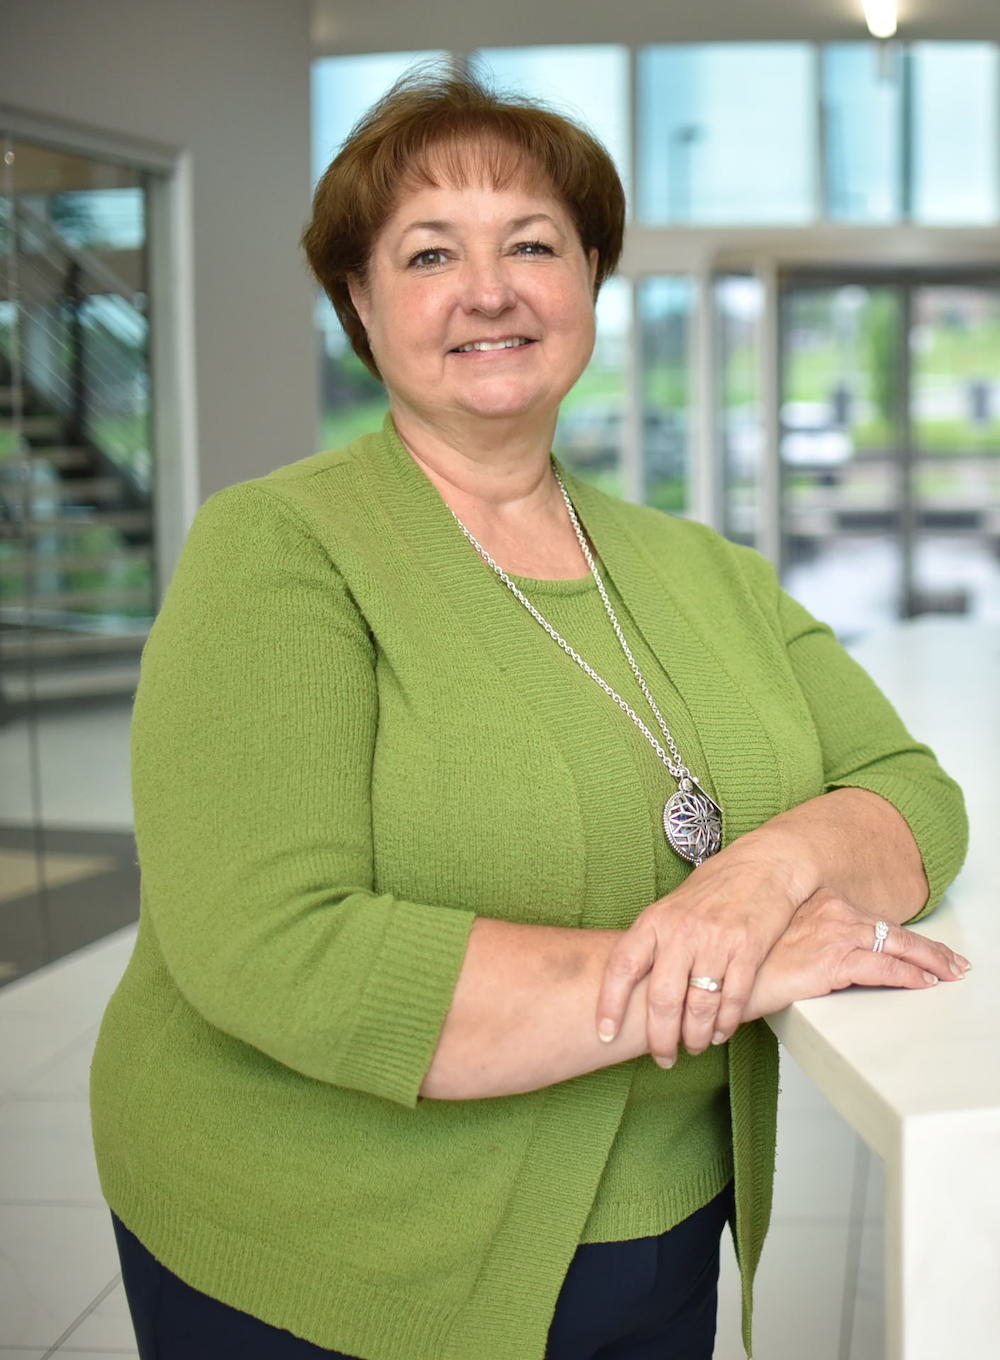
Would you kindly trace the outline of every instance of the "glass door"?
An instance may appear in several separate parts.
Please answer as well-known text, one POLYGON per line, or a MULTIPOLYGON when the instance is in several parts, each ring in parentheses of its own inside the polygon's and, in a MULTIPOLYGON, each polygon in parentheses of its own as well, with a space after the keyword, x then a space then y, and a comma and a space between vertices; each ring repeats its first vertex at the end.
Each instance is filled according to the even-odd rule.
POLYGON ((139 657, 156 602, 147 261, 147 202, 150 174, 135 167, 31 141, 0 128, 3 156, 0 202, 0 983, 60 956, 134 918, 138 900, 129 796, 128 731, 139 657))
POLYGON ((1000 279, 994 282, 921 284, 911 290, 909 326, 910 390, 914 538, 909 569, 908 613, 947 612, 1000 620, 1000 279))
POLYGON ((782 520, 782 565, 787 588, 848 639, 899 619, 932 612, 1000 618, 1000 530, 998 508, 1000 444, 1000 280, 965 280, 868 273, 836 277, 798 274, 783 278, 779 301, 780 358, 779 453, 782 520))

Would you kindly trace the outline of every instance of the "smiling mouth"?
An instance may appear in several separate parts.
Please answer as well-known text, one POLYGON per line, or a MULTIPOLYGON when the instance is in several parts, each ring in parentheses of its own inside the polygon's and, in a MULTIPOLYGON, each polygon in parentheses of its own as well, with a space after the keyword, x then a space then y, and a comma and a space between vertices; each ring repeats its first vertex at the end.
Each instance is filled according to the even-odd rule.
POLYGON ((525 346, 535 343, 531 339, 523 337, 514 337, 495 341, 474 341, 456 348, 449 352, 458 354, 476 352, 485 352, 516 348, 525 346))

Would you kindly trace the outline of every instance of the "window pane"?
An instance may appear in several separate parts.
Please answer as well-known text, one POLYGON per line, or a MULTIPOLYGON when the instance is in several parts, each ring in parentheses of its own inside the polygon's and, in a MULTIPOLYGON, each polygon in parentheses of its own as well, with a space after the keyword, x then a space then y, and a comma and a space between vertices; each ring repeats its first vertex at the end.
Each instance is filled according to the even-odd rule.
POLYGON ((630 155, 628 81, 628 53, 625 47, 576 45, 572 46, 524 47, 480 50, 478 56, 494 77, 499 90, 513 92, 542 100, 592 131, 612 155, 628 194, 630 155))
POLYGON ((831 219, 864 222, 895 221, 901 213, 901 63, 898 52, 869 42, 833 44, 824 47, 822 55, 827 214, 831 219))
POLYGON ((953 612, 997 623, 1000 617, 1000 286, 995 284, 925 285, 913 289, 909 353, 911 365, 911 416, 915 458, 913 474, 917 530, 913 556, 914 579, 909 606, 915 612, 953 612))
POLYGON ((783 550, 786 586, 797 598, 844 637, 856 636, 898 618, 903 585, 899 547, 902 502, 903 440, 900 376, 906 350, 901 329, 902 297, 898 287, 792 283, 781 297, 781 465, 783 550))
POLYGON ((760 323, 763 312, 764 288, 758 279, 736 275, 718 278, 715 287, 716 322, 720 356, 718 433, 721 457, 723 500, 723 531, 731 540, 755 547, 758 535, 759 489, 764 440, 759 374, 760 323))
POLYGON ((667 511, 682 512, 688 508, 689 438, 689 403, 691 324, 695 301, 694 281, 684 276, 643 279, 639 291, 642 379, 642 462, 645 503, 667 511))
POLYGON ((343 56, 318 59, 311 66, 313 179, 318 179, 338 150, 357 120, 402 75, 416 63, 447 61, 447 53, 424 51, 343 56))
POLYGON ((925 223, 993 223, 1000 215, 1000 194, 998 190, 998 115, 1000 48, 991 43, 916 43, 911 50, 913 97, 912 153, 913 169, 913 217, 925 223))
POLYGON ((652 223, 685 222, 709 223, 805 222, 813 218, 816 108, 813 48, 803 43, 644 47, 638 54, 638 199, 640 219, 652 223))
POLYGON ((622 468, 622 450, 626 397, 626 376, 628 341, 631 324, 631 291, 625 280, 611 279, 603 286, 597 302, 597 335, 594 353, 586 370, 562 403, 554 450, 573 472, 613 495, 623 495, 626 488, 622 468))

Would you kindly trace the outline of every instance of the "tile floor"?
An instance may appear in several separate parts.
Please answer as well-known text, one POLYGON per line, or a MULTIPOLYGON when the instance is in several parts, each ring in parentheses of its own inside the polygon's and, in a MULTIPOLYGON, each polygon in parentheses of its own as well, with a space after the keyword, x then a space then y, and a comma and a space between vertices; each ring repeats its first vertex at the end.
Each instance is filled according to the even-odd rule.
MULTIPOLYGON (((46 1360, 53 1356, 90 1360, 137 1356, 107 1214, 102 1202, 91 1155, 87 1103, 87 1071, 101 1011, 128 957, 134 932, 130 926, 0 990, 0 1360, 46 1360)), ((759 1278, 755 1353, 764 1360, 877 1360, 881 1355, 881 1192, 878 1165, 851 1131, 829 1108, 789 1059, 784 1065, 774 1223, 759 1278)), ((727 1243, 722 1280, 717 1360, 742 1360, 735 1266, 727 1243)))
POLYGON ((102 1009, 127 961, 134 930, 129 927, 0 990, 0 1360, 38 1360, 58 1354, 88 1360, 137 1355, 120 1281, 109 1217, 102 1200, 91 1153, 87 1097, 88 1067, 102 1009))

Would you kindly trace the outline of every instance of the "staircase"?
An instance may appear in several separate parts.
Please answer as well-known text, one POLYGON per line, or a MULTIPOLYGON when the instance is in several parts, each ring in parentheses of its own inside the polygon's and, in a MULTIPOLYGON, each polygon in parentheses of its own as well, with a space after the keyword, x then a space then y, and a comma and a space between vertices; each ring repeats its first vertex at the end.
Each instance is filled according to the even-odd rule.
POLYGON ((11 716, 25 705, 134 694, 139 655, 155 610, 156 591, 148 398, 147 322, 143 299, 99 257, 71 243, 29 203, 9 199, 3 225, 9 266, 0 276, 0 714, 11 716))

